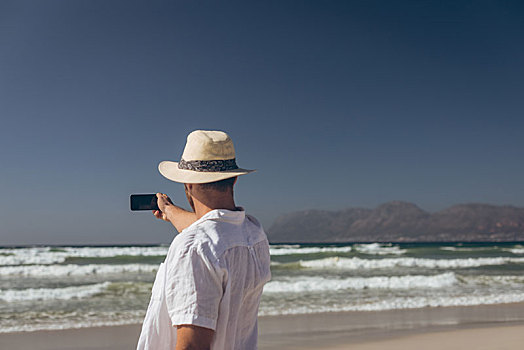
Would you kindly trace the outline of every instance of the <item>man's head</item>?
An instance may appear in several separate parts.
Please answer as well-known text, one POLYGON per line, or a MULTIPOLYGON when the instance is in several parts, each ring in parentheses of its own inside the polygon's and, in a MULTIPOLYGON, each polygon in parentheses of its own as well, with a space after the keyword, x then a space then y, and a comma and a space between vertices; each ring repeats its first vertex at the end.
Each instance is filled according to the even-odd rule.
POLYGON ((236 164, 235 151, 232 140, 225 132, 219 131, 214 131, 196 130, 188 135, 186 145, 180 162, 166 161, 161 162, 158 167, 161 174, 165 177, 173 181, 188 184, 204 184, 213 183, 206 187, 209 189, 218 189, 227 188, 227 181, 225 184, 214 184, 221 181, 250 173, 255 170, 240 169, 236 164))
POLYGON ((186 196, 191 208, 195 211, 194 197, 202 203, 219 202, 224 202, 233 201, 234 195, 233 187, 238 177, 234 177, 223 180, 201 184, 184 184, 186 196))

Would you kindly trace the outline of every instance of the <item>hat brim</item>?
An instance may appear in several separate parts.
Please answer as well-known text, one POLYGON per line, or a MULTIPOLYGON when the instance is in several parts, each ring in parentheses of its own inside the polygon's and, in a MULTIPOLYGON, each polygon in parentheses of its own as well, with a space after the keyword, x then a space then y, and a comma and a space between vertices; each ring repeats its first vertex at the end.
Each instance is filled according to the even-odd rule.
POLYGON ((255 170, 251 170, 238 168, 233 170, 218 172, 200 172, 191 170, 181 169, 178 168, 178 162, 170 161, 163 161, 159 163, 158 168, 159 172, 166 178, 174 182, 196 184, 213 182, 247 174, 257 171, 255 170))

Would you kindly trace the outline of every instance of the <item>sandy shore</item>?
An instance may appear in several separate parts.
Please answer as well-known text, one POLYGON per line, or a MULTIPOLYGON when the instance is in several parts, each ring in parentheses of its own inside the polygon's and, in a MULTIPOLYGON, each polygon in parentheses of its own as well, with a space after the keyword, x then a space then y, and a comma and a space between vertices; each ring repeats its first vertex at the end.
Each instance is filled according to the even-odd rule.
POLYGON ((524 325, 499 327, 498 326, 469 329, 464 329, 452 331, 432 332, 407 336, 403 336, 377 341, 370 341, 363 343, 338 345, 325 348, 331 350, 340 350, 344 349, 359 350, 418 350, 422 349, 427 350, 462 350, 466 349, 485 350, 513 350, 522 349, 524 342, 524 325))
MULTIPOLYGON (((515 304, 493 305, 468 307, 427 308, 421 309, 384 311, 376 312, 352 312, 266 317, 260 317, 260 331, 259 350, 292 349, 350 349, 361 350, 384 349, 420 349, 422 345, 426 349, 521 349, 524 342, 524 304, 515 304)), ((135 348, 140 329, 140 325, 89 328, 53 331, 46 331, 0 334, 0 349, 62 350, 71 349, 89 350, 102 349, 122 350, 135 348)))

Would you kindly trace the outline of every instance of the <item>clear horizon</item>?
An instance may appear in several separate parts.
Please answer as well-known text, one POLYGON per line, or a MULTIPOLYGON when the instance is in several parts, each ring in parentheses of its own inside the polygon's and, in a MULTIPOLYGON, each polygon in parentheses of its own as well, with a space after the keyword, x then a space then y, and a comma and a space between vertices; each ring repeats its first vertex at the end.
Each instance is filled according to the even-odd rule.
POLYGON ((147 213, 130 213, 129 194, 164 191, 179 205, 188 208, 182 186, 163 179, 156 169, 161 160, 179 160, 188 133, 196 129, 216 129, 228 132, 235 143, 238 165, 259 171, 239 178, 236 188, 236 203, 261 220, 267 229, 279 214, 308 209, 336 210, 348 207, 373 207, 394 200, 411 202, 430 213, 457 204, 474 202, 524 207, 524 117, 524 48, 520 43, 524 34, 524 5, 519 1, 498 2, 445 1, 435 2, 343 1, 300 3, 289 1, 206 3, 170 3, 86 2, 78 1, 8 1, 0 4, 0 116, 3 122, 0 131, 0 190, 4 199, 0 204, 0 245, 169 243, 176 231, 147 213))

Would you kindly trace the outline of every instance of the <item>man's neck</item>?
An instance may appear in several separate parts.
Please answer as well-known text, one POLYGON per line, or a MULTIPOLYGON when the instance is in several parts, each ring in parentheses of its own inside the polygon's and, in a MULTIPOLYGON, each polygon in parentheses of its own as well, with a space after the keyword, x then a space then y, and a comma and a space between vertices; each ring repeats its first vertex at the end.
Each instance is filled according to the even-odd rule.
POLYGON ((205 204, 197 200, 194 200, 195 212, 197 219, 199 219, 209 212, 216 209, 224 209, 233 211, 238 210, 235 204, 233 199, 231 197, 231 200, 219 201, 213 203, 207 202, 205 204))

